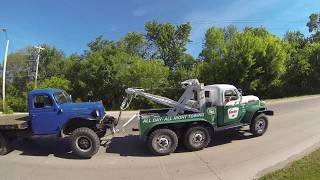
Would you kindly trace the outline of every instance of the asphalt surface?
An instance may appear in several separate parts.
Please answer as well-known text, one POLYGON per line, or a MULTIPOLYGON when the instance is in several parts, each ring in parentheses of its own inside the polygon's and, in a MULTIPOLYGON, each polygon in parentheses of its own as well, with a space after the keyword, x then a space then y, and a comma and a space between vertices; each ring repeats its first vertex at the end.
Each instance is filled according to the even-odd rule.
MULTIPOLYGON (((8 155, 0 157, 0 179, 21 179, 25 180, 50 179, 68 180, 73 179, 81 180, 96 179, 178 179, 252 179, 266 172, 284 165, 293 159, 319 146, 320 138, 320 95, 315 97, 285 102, 278 102, 267 105, 275 111, 275 116, 269 118, 269 128, 265 135, 261 137, 253 138, 246 128, 240 132, 232 130, 217 133, 211 146, 199 152, 187 152, 183 147, 179 147, 177 151, 169 156, 155 157, 149 153, 143 141, 139 140, 137 133, 129 130, 137 125, 134 123, 123 132, 114 137, 108 148, 101 146, 99 153, 90 159, 84 160, 73 156, 68 145, 65 140, 61 140, 54 137, 35 137, 28 141, 14 143, 15 150, 8 155)), ((129 118, 134 112, 124 113, 124 120, 129 118)))

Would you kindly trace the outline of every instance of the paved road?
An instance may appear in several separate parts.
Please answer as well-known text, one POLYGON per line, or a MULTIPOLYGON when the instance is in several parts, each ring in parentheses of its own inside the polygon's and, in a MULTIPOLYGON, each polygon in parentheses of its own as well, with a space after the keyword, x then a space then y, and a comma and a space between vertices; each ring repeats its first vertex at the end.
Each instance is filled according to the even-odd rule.
MULTIPOLYGON (((211 147, 205 149, 197 152, 186 152, 183 148, 179 148, 177 152, 169 156, 159 157, 151 156, 146 149, 144 143, 132 132, 128 129, 130 135, 122 137, 114 137, 108 149, 101 147, 99 153, 91 159, 87 160, 78 159, 68 152, 69 150, 66 142, 52 137, 38 138, 34 138, 31 142, 27 142, 20 144, 16 144, 16 150, 5 156, 0 158, 0 179, 21 179, 25 180, 30 179, 34 180, 39 179, 54 179, 65 180, 75 179, 79 180, 98 179, 136 179, 140 180, 147 179, 252 179, 261 171, 282 162, 286 162, 290 158, 317 146, 320 141, 320 96, 309 98, 286 103, 275 103, 268 106, 274 110, 276 115, 270 119, 269 131, 264 136, 253 139, 247 131, 237 132, 233 131, 221 132, 217 134, 211 147)), ((127 119, 131 114, 126 114, 127 119)))

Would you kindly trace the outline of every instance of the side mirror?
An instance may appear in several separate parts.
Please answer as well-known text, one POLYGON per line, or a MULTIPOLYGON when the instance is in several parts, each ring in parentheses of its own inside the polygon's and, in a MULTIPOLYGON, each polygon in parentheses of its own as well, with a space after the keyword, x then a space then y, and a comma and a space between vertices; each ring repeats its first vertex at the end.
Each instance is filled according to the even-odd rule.
POLYGON ((242 95, 243 91, 242 93, 242 89, 239 88, 238 90, 242 95))

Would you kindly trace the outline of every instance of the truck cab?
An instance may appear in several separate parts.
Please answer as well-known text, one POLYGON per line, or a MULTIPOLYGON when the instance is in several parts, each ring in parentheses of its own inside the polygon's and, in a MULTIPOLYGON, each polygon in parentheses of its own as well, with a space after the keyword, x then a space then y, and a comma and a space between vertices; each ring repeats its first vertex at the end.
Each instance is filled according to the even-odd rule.
POLYGON ((250 109, 261 106, 261 102, 258 97, 252 95, 246 96, 242 96, 242 92, 233 85, 225 84, 216 84, 214 85, 209 85, 204 87, 205 95, 206 109, 208 108, 212 109, 212 108, 216 109, 216 123, 218 127, 223 126, 229 125, 237 123, 247 123, 250 121, 246 118, 244 118, 247 113, 252 113, 250 109), (254 105, 255 107, 250 107, 254 105))
POLYGON ((72 121, 79 120, 77 121, 90 122, 87 124, 92 124, 91 122, 98 122, 104 117, 105 113, 104 108, 101 102, 93 102, 77 103, 73 103, 70 95, 67 94, 64 90, 56 89, 38 89, 30 92, 28 96, 28 103, 30 122, 31 127, 33 134, 39 135, 48 134, 58 134, 72 121))

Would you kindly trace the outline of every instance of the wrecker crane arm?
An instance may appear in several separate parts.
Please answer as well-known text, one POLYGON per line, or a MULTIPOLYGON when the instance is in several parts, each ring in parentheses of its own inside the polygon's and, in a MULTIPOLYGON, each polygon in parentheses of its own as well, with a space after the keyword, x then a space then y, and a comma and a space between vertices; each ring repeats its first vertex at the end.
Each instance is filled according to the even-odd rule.
MULTIPOLYGON (((127 95, 124 99, 120 107, 120 112, 118 118, 113 125, 113 132, 120 131, 115 128, 119 121, 123 110, 125 110, 129 107, 131 102, 136 96, 140 96, 150 100, 159 104, 167 106, 172 108, 165 114, 168 116, 175 116, 178 114, 182 114, 186 111, 195 112, 195 113, 202 112, 205 106, 204 84, 200 83, 197 79, 191 79, 183 82, 182 83, 184 89, 185 87, 185 91, 179 99, 178 101, 173 100, 169 98, 160 96, 145 92, 144 89, 134 88, 127 88, 125 91, 127 95)), ((121 128, 123 128, 140 115, 136 114, 125 123, 121 128)))

